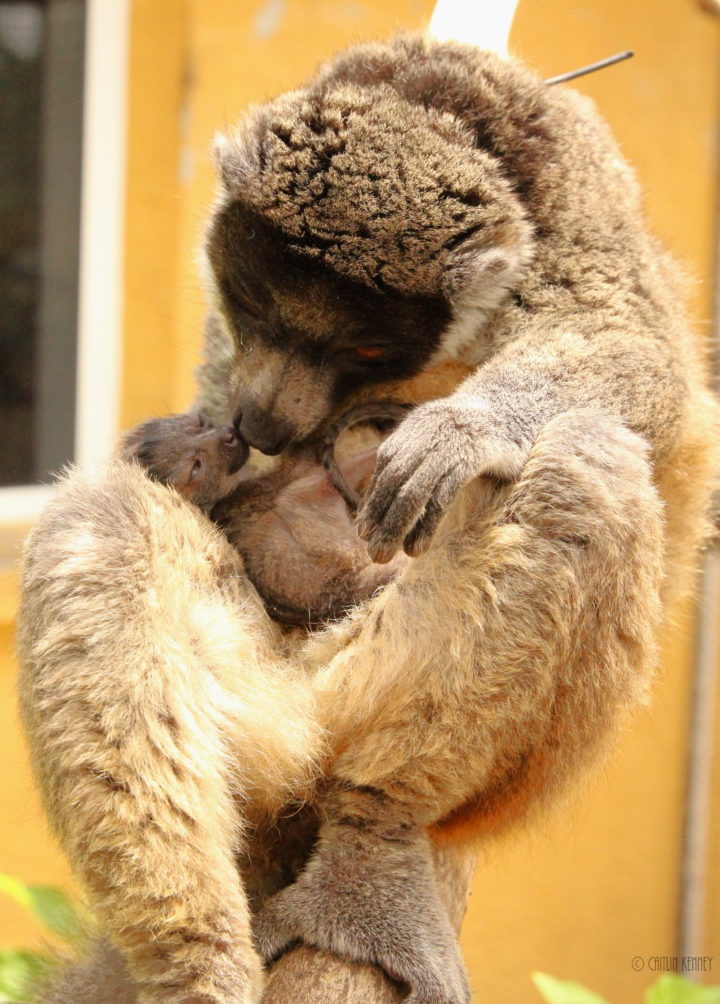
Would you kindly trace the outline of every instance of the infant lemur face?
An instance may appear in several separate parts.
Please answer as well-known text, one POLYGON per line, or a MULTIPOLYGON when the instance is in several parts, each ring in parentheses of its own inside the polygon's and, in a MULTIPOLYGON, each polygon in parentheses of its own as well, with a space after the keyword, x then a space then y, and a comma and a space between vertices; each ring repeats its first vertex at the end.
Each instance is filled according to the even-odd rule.
POLYGON ((203 509, 207 509, 230 493, 238 485, 238 474, 248 459, 249 447, 232 426, 216 428, 200 414, 182 414, 148 421, 132 430, 123 443, 122 454, 125 459, 138 461, 154 479, 172 486, 183 496, 203 509))

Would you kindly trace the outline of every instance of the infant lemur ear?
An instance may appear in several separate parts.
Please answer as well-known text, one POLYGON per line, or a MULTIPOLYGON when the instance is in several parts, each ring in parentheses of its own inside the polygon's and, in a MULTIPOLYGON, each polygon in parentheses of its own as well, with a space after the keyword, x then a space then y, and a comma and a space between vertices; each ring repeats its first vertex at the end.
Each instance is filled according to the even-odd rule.
POLYGON ((147 430, 149 423, 145 422, 123 433, 118 447, 117 454, 119 458, 128 462, 145 459, 141 455, 144 446, 146 442, 147 430))
POLYGON ((478 209, 486 209, 485 219, 462 226, 450 248, 443 275, 442 292, 452 309, 453 320, 447 329, 437 358, 463 358, 468 347, 476 341, 477 333, 488 317, 521 283, 534 255, 533 229, 525 214, 522 204, 510 185, 489 158, 484 157, 483 184, 464 193, 463 201, 479 200, 478 209))

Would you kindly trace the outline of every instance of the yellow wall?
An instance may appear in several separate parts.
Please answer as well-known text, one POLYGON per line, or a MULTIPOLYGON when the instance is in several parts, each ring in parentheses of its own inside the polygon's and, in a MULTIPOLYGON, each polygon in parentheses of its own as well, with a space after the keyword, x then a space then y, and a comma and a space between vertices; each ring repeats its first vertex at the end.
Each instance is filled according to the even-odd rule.
MULTIPOLYGON (((209 148, 214 129, 232 123, 243 106, 300 82, 324 56, 350 41, 423 24, 432 8, 431 0, 288 0, 284 5, 234 0, 136 0, 133 6, 129 137, 123 423, 186 406, 192 397, 192 367, 196 365, 203 301, 193 262, 213 184, 209 148), (262 13, 281 9, 278 25, 264 37, 257 36, 262 13)), ((633 971, 632 958, 675 954, 691 643, 687 616, 669 630, 663 673, 653 705, 630 729, 612 763, 574 803, 546 823, 484 852, 462 938, 477 998, 495 1004, 532 1004, 539 999, 529 983, 529 971, 541 969, 590 984, 615 1004, 637 1004, 653 974, 633 971)), ((517 53, 549 76, 627 47, 637 50, 635 61, 586 79, 578 85, 593 96, 613 124, 627 155, 638 167, 653 225, 699 280, 692 292, 700 335, 710 314, 717 124, 719 119, 718 34, 720 25, 690 0, 644 0, 523 0, 512 39, 517 53)), ((67 874, 46 833, 27 775, 15 720, 8 627, 0 633, 0 684, 4 689, 0 738, 0 818, 14 821, 0 832, 0 869, 37 881, 59 881, 67 874)), ((0 902, 0 945, 33 941, 37 932, 19 911, 0 902)), ((706 951, 716 956, 714 982, 720 983, 720 910, 715 906, 706 951)), ((720 888, 717 870, 712 873, 713 888, 720 888)))
MULTIPOLYGON (((17 723, 14 664, 12 658, 12 624, 0 625, 0 821, 0 869, 29 881, 70 886, 68 870, 50 839, 33 785, 17 723)), ((0 948, 25 946, 37 943, 41 934, 39 925, 19 906, 3 898, 0 902, 0 948)))
MULTIPOLYGON (((546 828, 537 827, 501 849, 492 848, 477 875, 463 940, 479 1000, 523 1004, 538 1000, 525 981, 529 970, 541 969, 586 983, 617 1004, 637 1004, 654 976, 649 971, 649 957, 676 954, 684 777, 691 649, 688 617, 668 631, 663 674, 651 708, 635 723, 613 761, 569 813, 562 813, 546 828), (636 956, 646 962, 637 973, 631 964, 636 956)), ((580 80, 576 86, 593 97, 612 124, 628 158, 635 166, 645 189, 648 212, 654 228, 686 265, 697 284, 692 291, 699 337, 708 336, 712 302, 720 84, 718 23, 687 0, 647 0, 639 5, 616 0, 526 0, 521 2, 512 37, 515 52, 549 76, 627 48, 637 52, 633 61, 580 80)), ((720 985, 720 905, 716 899, 709 907, 705 953, 715 956, 715 971, 705 979, 720 985)), ((717 786, 713 820, 718 828, 717 786)), ((717 872, 712 873, 712 887, 717 890, 717 872)))

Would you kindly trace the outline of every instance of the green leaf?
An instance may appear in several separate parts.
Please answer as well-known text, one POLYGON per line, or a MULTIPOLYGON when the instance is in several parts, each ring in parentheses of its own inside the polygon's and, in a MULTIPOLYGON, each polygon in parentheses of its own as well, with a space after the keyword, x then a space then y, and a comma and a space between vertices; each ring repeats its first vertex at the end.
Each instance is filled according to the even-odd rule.
POLYGON ((29 886, 32 908, 35 913, 47 928, 60 938, 73 942, 80 940, 85 932, 85 925, 77 907, 69 897, 60 889, 48 886, 29 886))
POLYGON ((36 915, 48 930, 66 941, 75 942, 82 939, 87 929, 87 925, 78 908, 62 890, 51 886, 37 885, 28 885, 11 876, 0 873, 0 890, 36 915))
POLYGON ((562 981, 542 972, 536 972, 532 974, 532 979, 536 987, 547 1004, 609 1004, 604 998, 574 982, 568 981, 562 981))
POLYGON ((720 1004, 720 987, 703 986, 695 984, 678 975, 665 973, 654 986, 648 989, 645 999, 645 1004, 720 1004))
POLYGON ((31 909, 31 897, 27 885, 14 877, 0 873, 0 891, 6 894, 20 904, 31 909))
POLYGON ((21 950, 5 949, 0 951, 0 1001, 19 1002, 27 1002, 33 1000, 35 989, 51 965, 50 959, 39 953, 21 950))

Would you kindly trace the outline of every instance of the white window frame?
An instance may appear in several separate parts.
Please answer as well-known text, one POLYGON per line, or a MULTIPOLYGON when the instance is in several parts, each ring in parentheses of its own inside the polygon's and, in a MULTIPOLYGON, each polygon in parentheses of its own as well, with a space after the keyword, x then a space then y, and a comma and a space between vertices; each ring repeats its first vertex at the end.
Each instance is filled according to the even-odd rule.
MULTIPOLYGON (((122 363, 123 267, 130 0, 87 0, 84 95, 77 367, 75 418, 75 464, 84 468, 100 463, 110 455, 117 437, 122 363)), ((430 26, 430 33, 439 38, 458 37, 481 44, 504 55, 517 0, 499 0, 491 17, 486 10, 469 18, 464 0, 438 0, 430 26)), ((52 485, 25 485, 0 488, 0 533, 6 540, 16 527, 18 537, 38 516, 53 493, 52 485)))
MULTIPOLYGON (((100 463, 111 454, 118 430, 121 369, 122 365, 123 270, 130 0, 88 0, 86 11, 85 72, 83 95, 82 173, 75 416, 75 463, 84 468, 100 463)), ((11 545, 35 520, 53 493, 52 485, 23 485, 0 488, 0 531, 5 542, 11 545)))

